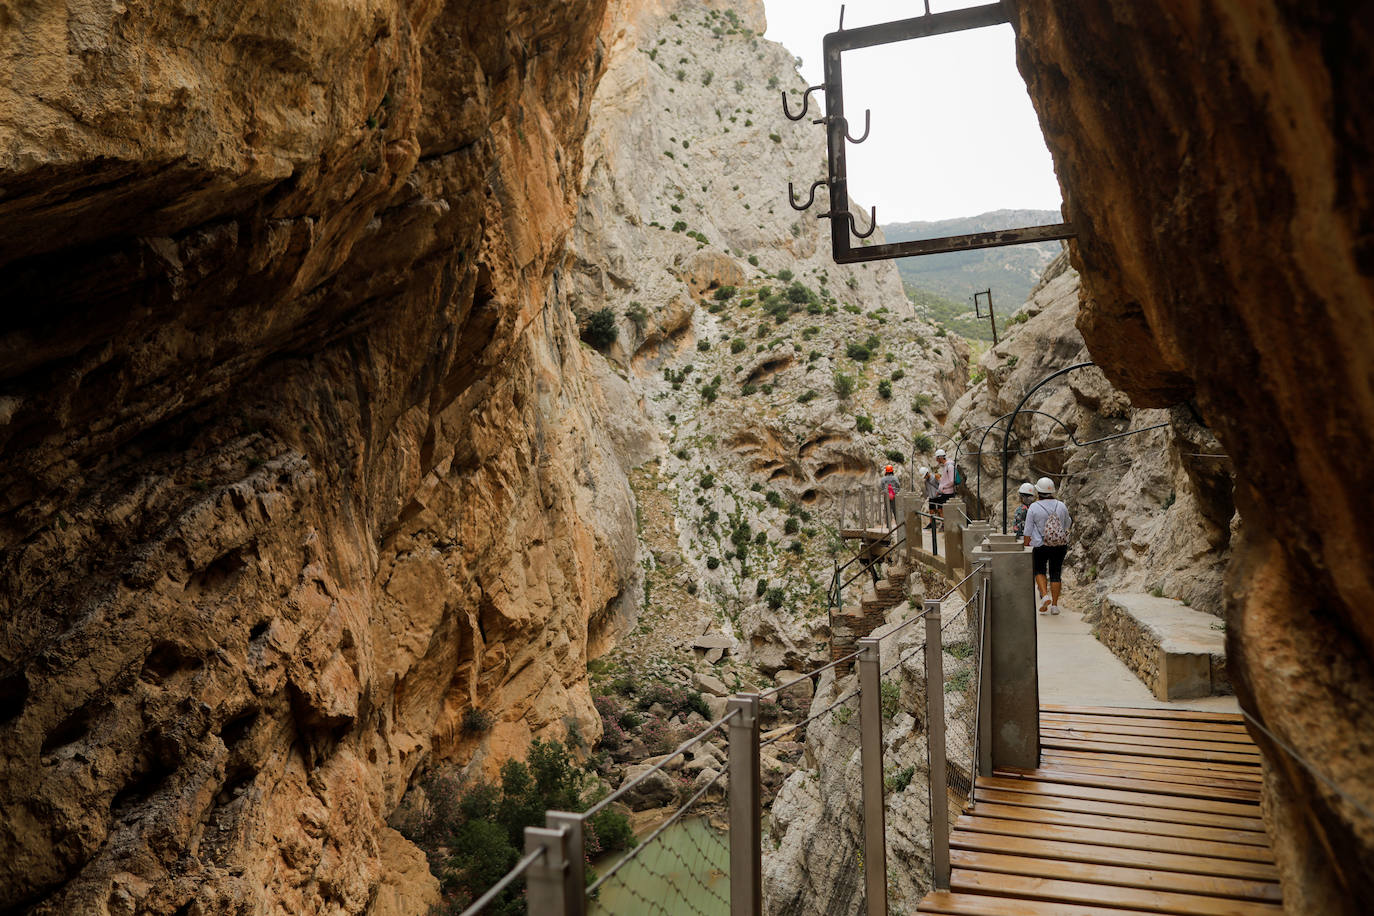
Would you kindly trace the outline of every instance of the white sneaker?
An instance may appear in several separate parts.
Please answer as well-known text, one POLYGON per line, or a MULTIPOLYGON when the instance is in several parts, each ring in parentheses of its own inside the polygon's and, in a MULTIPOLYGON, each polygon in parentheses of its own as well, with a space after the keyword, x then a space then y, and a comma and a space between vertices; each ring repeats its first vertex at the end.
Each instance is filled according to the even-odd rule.
POLYGON ((1061 610, 1059 606, 1052 604, 1049 609, 1050 615, 1059 615, 1061 610))
POLYGON ((1038 610, 1040 614, 1045 614, 1049 608, 1051 600, 1050 596, 1046 595, 1042 599, 1039 605, 1038 610))

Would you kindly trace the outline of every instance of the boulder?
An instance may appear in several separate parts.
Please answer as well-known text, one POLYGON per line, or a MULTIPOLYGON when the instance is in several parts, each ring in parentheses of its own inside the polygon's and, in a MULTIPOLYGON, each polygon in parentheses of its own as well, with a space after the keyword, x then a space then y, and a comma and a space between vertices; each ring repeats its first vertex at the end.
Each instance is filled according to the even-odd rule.
POLYGON ((677 798, 677 789, 672 778, 661 770, 650 773, 653 768, 651 764, 642 764, 628 767, 622 787, 631 786, 621 798, 632 810, 642 810, 667 806, 675 802, 677 798), (643 781, 635 783, 642 777, 643 781))
POLYGON ((694 676, 694 684, 702 693, 717 697, 728 697, 731 692, 724 682, 712 675, 697 672, 694 676))

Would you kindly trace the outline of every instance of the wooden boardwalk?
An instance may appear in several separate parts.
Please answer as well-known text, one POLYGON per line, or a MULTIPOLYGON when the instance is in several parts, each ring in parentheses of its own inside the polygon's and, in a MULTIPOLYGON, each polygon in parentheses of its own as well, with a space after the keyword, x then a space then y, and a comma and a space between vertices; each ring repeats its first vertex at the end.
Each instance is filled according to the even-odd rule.
POLYGON ((1041 709, 1041 763, 1039 769, 998 771, 993 777, 977 779, 974 805, 958 818, 951 835, 951 891, 927 894, 917 911, 958 916, 1178 914, 1281 914, 1282 904, 1277 872, 1259 809, 1260 756, 1236 714, 1167 710, 1043 705, 1041 709))

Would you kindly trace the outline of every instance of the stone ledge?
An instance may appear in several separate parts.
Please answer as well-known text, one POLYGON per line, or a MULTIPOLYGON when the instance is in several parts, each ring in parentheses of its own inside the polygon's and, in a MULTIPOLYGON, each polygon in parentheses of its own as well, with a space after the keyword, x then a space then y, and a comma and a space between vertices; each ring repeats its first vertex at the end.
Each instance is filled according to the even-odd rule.
POLYGON ((1217 628, 1218 618, 1189 608, 1177 600, 1140 594, 1123 593, 1106 596, 1093 634, 1126 664, 1161 701, 1233 693, 1226 671, 1224 632, 1217 628))

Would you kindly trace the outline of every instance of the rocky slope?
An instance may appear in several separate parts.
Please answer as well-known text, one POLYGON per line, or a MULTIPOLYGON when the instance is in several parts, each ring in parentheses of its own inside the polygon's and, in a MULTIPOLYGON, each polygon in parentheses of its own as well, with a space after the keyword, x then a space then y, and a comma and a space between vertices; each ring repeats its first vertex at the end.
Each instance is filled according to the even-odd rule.
MULTIPOLYGON (((618 334, 605 353, 640 399, 646 424, 662 433, 659 487, 673 499, 677 550, 647 550, 648 607, 660 619, 654 596, 691 585, 696 595, 673 603, 699 606, 700 622, 740 641, 750 668, 770 674, 825 657, 824 589, 830 569, 836 493, 872 485, 888 452, 900 451, 902 469, 913 467, 912 436, 936 425, 966 385, 967 346, 914 317, 891 263, 850 267, 832 264, 824 222, 788 208, 786 180, 806 188, 822 174, 819 127, 782 118, 777 90, 799 93, 804 88, 788 50, 759 37, 764 27, 762 3, 712 4, 681 0, 633 16, 612 50, 595 100, 585 152, 585 191, 570 246, 573 267, 566 275, 567 298, 584 322, 603 308, 614 314, 618 334)), ((650 652, 620 652, 622 663, 653 660, 665 673, 694 659, 681 639, 650 652)))
POLYGON ((1374 907, 1374 751, 1374 532, 1367 522, 1374 436, 1374 295, 1369 256, 1374 223, 1369 166, 1374 138, 1374 11, 1362 4, 1321 7, 1281 0, 1238 6, 1213 0, 1150 10, 1122 0, 1087 0, 1073 5, 1024 0, 1016 4, 1019 61, 1053 156, 1078 240, 1071 249, 1084 283, 1079 329, 1108 378, 1139 405, 1166 407, 1192 398, 1236 466, 1236 501, 1247 528, 1226 578, 1228 665, 1243 706, 1276 737, 1253 730, 1266 759, 1266 795, 1289 910, 1304 913, 1358 913, 1374 907))
MULTIPOLYGON (((1069 601, 1087 610, 1111 591, 1160 592, 1217 615, 1222 613, 1222 580, 1239 523, 1232 499, 1231 465, 1220 445, 1187 404, 1168 409, 1138 409, 1095 368, 1087 368, 1047 383, 1024 407, 1030 412, 1018 420, 1011 443, 1009 511, 1015 511, 1018 483, 1050 476, 1075 515, 1074 547, 1069 556, 1069 601), (1136 430, 1147 431, 1092 445, 1076 445, 1136 430)), ((969 479, 966 495, 973 513, 1000 526, 1002 493, 1001 447, 1007 419, 1030 387, 1055 370, 1092 359, 1074 323, 1079 311, 1080 282, 1065 253, 1050 266, 1014 321, 1006 324, 1001 344, 983 353, 974 376, 984 376, 951 410, 948 431, 956 438, 961 462, 969 479)))
POLYGON ((0 339, 0 449, 5 467, 0 537, 0 909, 38 913, 421 912, 433 888, 420 855, 383 824, 417 764, 429 755, 501 757, 536 735, 562 735, 567 717, 598 727, 585 684, 586 653, 633 579, 635 548, 630 490, 613 450, 634 454, 633 429, 617 439, 626 388, 578 343, 572 316, 557 307, 557 272, 578 197, 583 132, 603 58, 603 4, 423 3, 373 0, 363 4, 180 4, 176 12, 71 3, 6 8, 0 54, 16 80, 0 102, 0 283, 6 291, 0 339), (468 711, 481 705, 497 715, 489 734, 462 728, 468 711))

